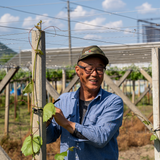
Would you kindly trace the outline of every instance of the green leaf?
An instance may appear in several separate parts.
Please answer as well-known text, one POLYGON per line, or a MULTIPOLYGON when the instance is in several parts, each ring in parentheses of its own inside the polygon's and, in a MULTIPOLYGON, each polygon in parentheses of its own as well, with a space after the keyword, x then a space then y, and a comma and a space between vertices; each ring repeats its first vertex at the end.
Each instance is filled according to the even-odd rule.
POLYGON ((39 125, 39 121, 37 121, 38 126, 39 125))
POLYGON ((34 154, 33 153, 34 150, 35 155, 37 153, 38 153, 42 145, 43 144, 42 139, 39 135, 33 135, 33 151, 32 150, 32 143, 30 134, 27 138, 26 136, 25 142, 24 140, 23 145, 21 149, 22 153, 26 156, 34 154))
POLYGON ((56 111, 53 103, 48 103, 44 106, 43 111, 43 122, 47 122, 52 116, 53 114, 54 116, 56 111))
POLYGON ((74 151, 72 150, 76 147, 71 146, 73 147, 68 148, 69 151, 74 151))
POLYGON ((132 116, 132 113, 127 113, 126 116, 132 116))
POLYGON ((43 55, 44 54, 41 50, 35 49, 35 52, 40 54, 43 55))
POLYGON ((56 154, 54 158, 57 160, 64 160, 64 157, 68 156, 67 155, 67 151, 64 152, 56 154))
POLYGON ((150 123, 151 122, 144 120, 146 121, 143 121, 144 124, 149 125, 150 123))
POLYGON ((150 140, 152 141, 153 140, 157 140, 159 138, 155 135, 151 135, 150 140))
POLYGON ((33 86, 33 82, 32 81, 24 88, 23 93, 23 94, 26 93, 31 93, 32 92, 34 87, 33 86))

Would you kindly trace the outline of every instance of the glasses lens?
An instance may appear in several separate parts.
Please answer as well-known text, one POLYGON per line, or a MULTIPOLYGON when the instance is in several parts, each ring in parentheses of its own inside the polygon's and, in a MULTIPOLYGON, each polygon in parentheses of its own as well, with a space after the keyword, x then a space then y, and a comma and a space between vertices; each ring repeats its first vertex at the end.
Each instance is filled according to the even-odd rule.
POLYGON ((104 72, 104 68, 102 67, 95 68, 91 67, 85 67, 85 70, 87 74, 91 74, 96 68, 96 72, 99 74, 103 74, 104 72))
POLYGON ((104 72, 104 68, 100 67, 99 68, 95 68, 97 69, 97 73, 99 74, 103 74, 104 72))
POLYGON ((91 74, 93 69, 93 67, 87 66, 89 67, 85 67, 85 70, 87 74, 91 74))

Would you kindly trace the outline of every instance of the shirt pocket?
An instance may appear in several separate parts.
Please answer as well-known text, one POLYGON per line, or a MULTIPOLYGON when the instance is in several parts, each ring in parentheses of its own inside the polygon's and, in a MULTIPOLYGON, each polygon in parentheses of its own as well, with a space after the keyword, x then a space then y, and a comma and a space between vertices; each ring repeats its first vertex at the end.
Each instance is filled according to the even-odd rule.
POLYGON ((92 125, 96 124, 98 118, 97 115, 93 115, 91 116, 89 115, 86 119, 85 125, 92 125))

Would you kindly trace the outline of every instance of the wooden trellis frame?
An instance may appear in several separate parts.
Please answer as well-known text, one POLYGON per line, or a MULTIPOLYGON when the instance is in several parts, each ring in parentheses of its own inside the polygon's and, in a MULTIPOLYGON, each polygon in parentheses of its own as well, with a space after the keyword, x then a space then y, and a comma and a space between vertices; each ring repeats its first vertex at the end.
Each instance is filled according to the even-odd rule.
MULTIPOLYGON (((160 54, 159 43, 157 42, 158 43, 143 44, 145 45, 139 44, 135 45, 137 46, 121 46, 124 52, 126 49, 126 51, 130 49, 133 50, 133 55, 137 53, 139 54, 138 57, 136 56, 135 55, 132 59, 130 56, 130 60, 133 60, 133 58, 138 58, 142 58, 141 61, 142 62, 143 57, 141 57, 141 54, 136 50, 138 47, 142 49, 140 50, 145 50, 149 53, 151 48, 151 52, 150 54, 152 58, 152 78, 148 77, 149 78, 145 78, 152 84, 153 94, 153 118, 154 128, 155 128, 159 127, 160 123, 160 99, 159 101, 160 93, 160 63, 160 54)), ((137 108, 128 98, 128 97, 124 95, 122 91, 120 90, 118 86, 121 85, 125 79, 125 77, 122 81, 122 78, 117 85, 112 81, 110 77, 105 74, 104 77, 104 79, 112 90, 123 99, 124 103, 126 103, 130 110, 134 112, 141 121, 145 120, 144 119, 148 121, 148 120, 137 108)), ((57 92, 47 80, 46 81, 46 89, 51 96, 55 99, 56 99, 60 96, 59 95, 57 92)), ((160 141, 156 140, 155 141, 154 145, 155 147, 155 160, 158 160, 160 157, 160 141)), ((72 80, 66 89, 63 90, 63 93, 69 91, 79 79, 76 75, 72 80)), ((114 47, 107 47, 109 46, 105 47, 107 54, 109 51, 113 51, 114 50, 118 55, 119 53, 117 51, 121 50, 117 47, 113 46, 114 47)), ((151 86, 143 93, 143 94, 147 93, 151 86)), ((157 134, 160 139, 160 132, 158 131, 157 130, 157 134)), ((147 125, 146 126, 150 131, 151 129, 151 127, 147 125)), ((116 60, 118 59, 114 59, 116 63, 121 62, 116 60)), ((136 59, 133 61, 132 62, 134 63, 138 60, 136 59)), ((143 70, 140 70, 142 74, 144 73, 143 70)), ((137 100, 138 102, 142 97, 142 96, 137 100)), ((77 49, 77 52, 80 52, 78 51, 82 49, 77 49)), ((145 58, 149 58, 147 59, 150 60, 149 56, 145 58)), ((113 54, 114 53, 110 54, 113 55, 113 54)), ((123 56, 122 59, 124 59, 123 56)), ((102 49, 103 51, 103 46, 102 49)), ((118 56, 113 56, 116 57, 118 56)), ((144 75, 147 76, 149 75, 144 75)))

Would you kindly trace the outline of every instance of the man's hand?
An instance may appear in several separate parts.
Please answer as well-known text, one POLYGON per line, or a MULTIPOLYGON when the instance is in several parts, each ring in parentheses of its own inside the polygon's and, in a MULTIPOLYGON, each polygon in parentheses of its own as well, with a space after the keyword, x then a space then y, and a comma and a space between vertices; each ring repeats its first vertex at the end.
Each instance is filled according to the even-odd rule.
POLYGON ((75 123, 67 120, 64 116, 62 111, 60 110, 62 109, 60 109, 56 107, 55 106, 56 110, 56 114, 54 115, 53 116, 56 122, 61 126, 67 130, 68 130, 72 135, 75 129, 75 123))

